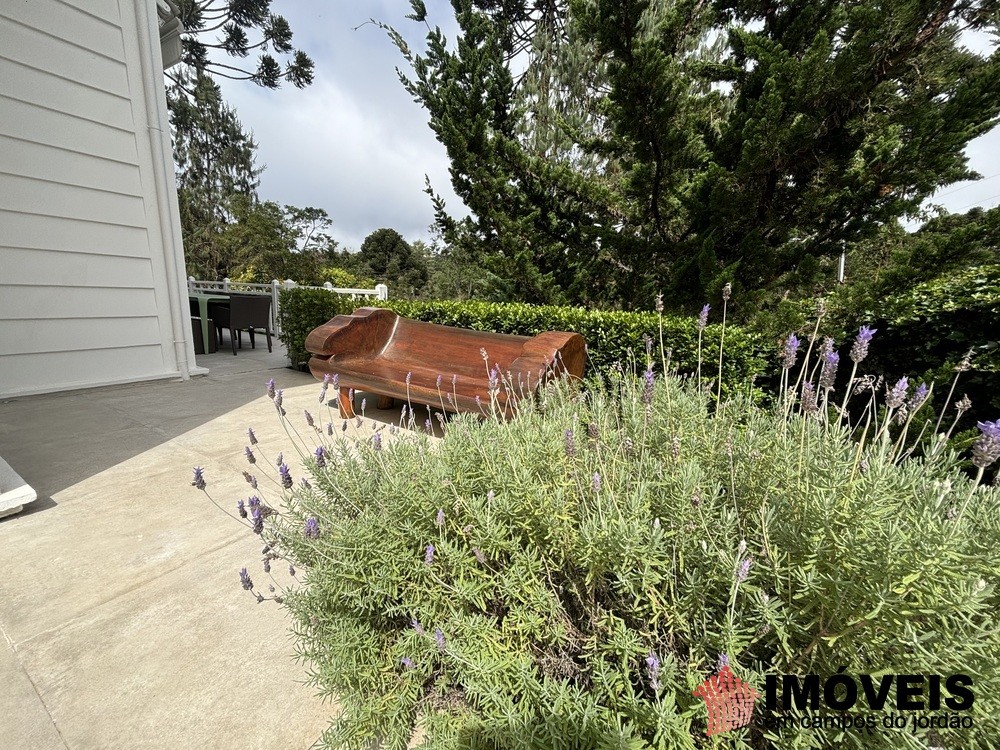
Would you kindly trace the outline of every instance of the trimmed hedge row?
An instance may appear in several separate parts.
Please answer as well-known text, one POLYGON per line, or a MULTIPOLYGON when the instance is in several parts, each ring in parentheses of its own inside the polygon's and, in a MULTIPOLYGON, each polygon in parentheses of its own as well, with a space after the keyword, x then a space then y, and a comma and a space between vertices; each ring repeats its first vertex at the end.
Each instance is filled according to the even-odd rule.
MULTIPOLYGON (((386 307, 407 318, 477 330, 529 336, 552 330, 579 332, 588 343, 588 374, 603 373, 618 365, 645 364, 646 337, 651 338, 654 366, 660 362, 660 318, 654 313, 585 310, 581 308, 473 301, 432 301, 391 300, 375 304, 386 307)), ((280 309, 282 336, 293 367, 304 367, 310 355, 304 350, 304 340, 311 330, 339 314, 348 314, 361 305, 353 300, 321 290, 295 288, 282 291, 280 309)), ((725 329, 723 383, 726 388, 747 383, 765 371, 767 364, 764 342, 755 333, 729 325, 725 329)), ((694 318, 662 317, 662 338, 664 347, 673 350, 671 361, 682 373, 695 371, 697 364, 698 334, 694 318)), ((717 375, 721 326, 709 325, 704 332, 702 345, 703 379, 710 380, 717 375)))

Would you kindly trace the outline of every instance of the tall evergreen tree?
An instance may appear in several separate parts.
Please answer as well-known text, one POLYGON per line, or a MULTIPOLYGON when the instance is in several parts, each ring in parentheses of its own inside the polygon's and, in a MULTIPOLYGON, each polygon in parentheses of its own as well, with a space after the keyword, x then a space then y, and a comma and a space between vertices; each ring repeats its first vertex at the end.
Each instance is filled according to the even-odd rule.
MULTIPOLYGON (((839 253, 845 243, 863 239, 918 207, 937 187, 972 176, 963 150, 968 141, 995 126, 1000 108, 1000 51, 984 57, 963 47, 962 31, 997 29, 998 0, 805 0, 790 4, 743 0, 570 0, 563 25, 594 51, 589 59, 607 83, 593 77, 588 102, 591 132, 576 132, 572 150, 593 156, 599 177, 591 178, 572 161, 541 154, 523 136, 532 98, 519 95, 513 72, 525 22, 542 0, 452 0, 461 33, 452 49, 437 28, 428 33, 426 52, 414 55, 397 33, 394 37, 414 69, 404 85, 429 110, 431 125, 451 156, 454 188, 472 212, 479 240, 516 272, 520 292, 530 296, 645 305, 658 289, 673 288, 672 300, 698 302, 729 279, 746 290, 766 290, 797 276, 807 278, 821 258, 839 253)), ((538 61, 551 54, 538 44, 523 52, 538 61)), ((449 226, 440 200, 436 205, 442 225, 449 226)))
POLYGON ((241 196, 252 202, 256 200, 261 168, 256 166, 256 144, 251 134, 245 132, 234 110, 224 102, 218 85, 207 76, 196 73, 192 79, 182 78, 167 91, 174 152, 182 233, 189 272, 204 278, 221 278, 227 275, 234 260, 226 255, 219 241, 220 233, 233 218, 230 208, 234 196, 241 196))
MULTIPOLYGON (((266 88, 278 88, 283 80, 299 88, 312 84, 314 64, 307 54, 292 47, 292 30, 286 19, 271 12, 271 0, 175 0, 184 30, 182 37, 183 63, 199 74, 249 81, 266 88), (259 52, 255 65, 245 67, 222 62, 214 50, 234 58, 233 62, 244 60, 259 52), (284 68, 275 56, 284 57, 284 68), (252 42, 250 35, 260 36, 252 42)), ((168 72, 174 83, 181 84, 180 77, 168 72)))

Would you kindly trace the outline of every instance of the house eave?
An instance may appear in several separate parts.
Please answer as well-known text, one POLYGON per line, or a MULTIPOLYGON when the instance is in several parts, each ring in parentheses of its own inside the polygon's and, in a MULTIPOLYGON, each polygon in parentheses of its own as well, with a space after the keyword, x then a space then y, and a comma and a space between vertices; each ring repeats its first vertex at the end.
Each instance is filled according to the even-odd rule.
POLYGON ((172 0, 156 0, 157 11, 159 22, 160 47, 164 71, 165 70, 180 62, 182 53, 181 36, 184 29, 179 17, 179 9, 172 0))

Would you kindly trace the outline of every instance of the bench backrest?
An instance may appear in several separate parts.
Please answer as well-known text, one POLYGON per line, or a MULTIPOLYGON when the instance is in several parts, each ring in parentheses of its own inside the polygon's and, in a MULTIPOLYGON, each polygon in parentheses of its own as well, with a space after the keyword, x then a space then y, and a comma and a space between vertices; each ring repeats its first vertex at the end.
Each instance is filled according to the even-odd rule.
POLYGON ((523 347, 530 337, 483 332, 400 318, 380 355, 388 360, 410 363, 438 372, 447 379, 452 374, 470 377, 486 377, 488 368, 499 366, 502 373, 521 353, 523 347), (488 365, 483 359, 480 349, 485 349, 488 356, 488 365))

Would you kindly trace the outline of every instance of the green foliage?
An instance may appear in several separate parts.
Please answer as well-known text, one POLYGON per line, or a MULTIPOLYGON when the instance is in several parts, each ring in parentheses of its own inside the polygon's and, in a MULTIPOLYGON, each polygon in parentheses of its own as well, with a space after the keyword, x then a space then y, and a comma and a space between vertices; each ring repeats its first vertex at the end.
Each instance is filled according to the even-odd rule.
POLYGON ((366 274, 383 283, 391 283, 395 294, 415 296, 422 290, 428 279, 428 273, 425 260, 397 231, 390 228, 381 228, 370 233, 363 242, 358 253, 358 262, 366 274))
POLYGON ((280 339, 287 349, 289 359, 293 367, 302 367, 306 365, 310 356, 304 347, 306 337, 313 329, 339 314, 350 314, 359 305, 348 296, 340 295, 321 289, 294 288, 281 290, 279 294, 279 323, 281 330, 280 339))
POLYGON ((220 246, 219 236, 232 217, 228 209, 232 201, 240 199, 255 200, 262 168, 256 166, 256 144, 252 136, 245 132, 234 110, 224 102, 219 86, 206 75, 196 75, 193 79, 181 72, 174 84, 167 88, 182 234, 188 273, 199 278, 216 279, 228 275, 230 262, 220 246))
MULTIPOLYGON (((663 317, 663 351, 660 347, 660 319, 656 314, 615 311, 589 311, 581 308, 473 301, 428 301, 391 299, 381 304, 408 318, 469 329, 529 336, 552 330, 579 332, 587 342, 589 371, 606 374, 619 366, 632 367, 638 362, 645 363, 646 338, 651 342, 653 359, 659 370, 669 348, 671 366, 689 374, 697 369, 698 337, 694 319, 663 317)), ((280 307, 284 342, 293 366, 306 362, 309 356, 304 348, 304 338, 312 330, 336 315, 352 312, 359 304, 348 299, 317 290, 291 289, 282 292, 280 307)), ((761 340, 749 331, 730 326, 725 331, 726 357, 723 364, 723 383, 727 389, 738 383, 746 382, 764 371, 766 366, 761 340)), ((707 381, 717 376, 721 325, 706 327, 702 346, 703 376, 707 381)))
MULTIPOLYGON (((448 45, 440 28, 431 28, 421 55, 396 31, 389 32, 413 70, 403 84, 428 110, 431 127, 449 152, 454 190, 471 213, 472 237, 492 260, 494 273, 511 280, 519 300, 633 306, 663 289, 676 309, 698 305, 731 278, 746 311, 789 284, 808 287, 823 278, 845 245, 871 238, 917 208, 940 186, 974 176, 967 168, 965 144, 994 127, 999 113, 1000 54, 981 56, 962 45, 961 32, 996 28, 994 0, 944 5, 873 0, 771 4, 753 1, 652 3, 647 0, 574 0, 570 2, 452 0, 459 31, 456 44, 448 45)), ((430 190, 442 232, 450 245, 463 223, 451 219, 442 200, 430 190)))
POLYGON ((582 392, 557 383, 508 421, 462 416, 450 421, 440 442, 431 442, 412 417, 400 436, 341 438, 326 443, 325 466, 311 462, 312 486, 285 496, 285 511, 267 519, 263 532, 270 551, 306 571, 304 584, 282 596, 294 619, 298 653, 309 664, 311 683, 341 708, 322 744, 331 748, 405 748, 419 727, 425 748, 652 748, 678 750, 720 746, 705 738, 705 707, 692 693, 725 653, 736 674, 762 690, 765 674, 936 674, 970 674, 975 684, 974 729, 843 732, 790 727, 765 732, 758 724, 726 733, 724 746, 743 749, 859 748, 994 747, 1000 713, 1000 635, 994 618, 1000 601, 1000 489, 973 486, 947 452, 920 461, 903 459, 877 423, 860 444, 826 419, 758 407, 739 395, 713 410, 710 397, 669 378, 650 389, 627 374, 582 392))
POLYGON ((313 62, 302 50, 295 50, 291 43, 293 34, 287 19, 270 11, 271 0, 175 0, 183 27, 182 44, 183 50, 182 61, 200 74, 216 76, 238 80, 249 80, 262 87, 272 89, 280 87, 282 79, 299 88, 307 86, 313 82, 313 62), (235 63, 246 59, 252 53, 259 54, 255 69, 236 68, 235 63), (209 50, 219 50, 230 56, 228 63, 222 63, 209 50), (285 56, 283 69, 274 55, 285 56), (251 43, 248 31, 260 39, 251 43))
POLYGON ((374 287, 375 281, 370 278, 360 277, 342 268, 334 266, 326 266, 320 270, 320 277, 323 283, 330 282, 335 288, 355 288, 370 289, 374 287))

